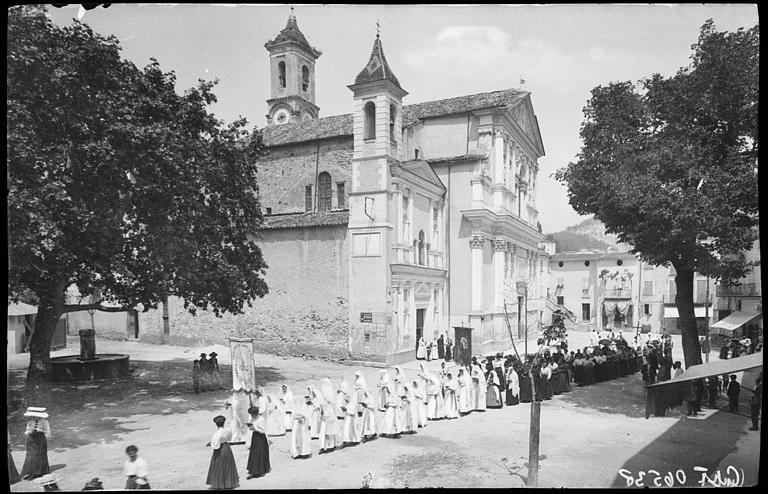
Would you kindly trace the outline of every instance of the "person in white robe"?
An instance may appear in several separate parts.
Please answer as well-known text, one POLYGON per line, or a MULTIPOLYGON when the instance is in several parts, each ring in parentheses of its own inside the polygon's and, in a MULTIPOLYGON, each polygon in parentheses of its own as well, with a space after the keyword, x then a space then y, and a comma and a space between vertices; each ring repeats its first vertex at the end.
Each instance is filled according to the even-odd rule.
POLYGON ((413 420, 416 428, 426 427, 427 423, 426 408, 426 395, 423 387, 420 383, 421 379, 412 381, 412 387, 413 399, 411 403, 413 420))
POLYGON ((393 385, 390 376, 386 369, 382 369, 380 372, 380 376, 377 385, 378 391, 377 395, 378 399, 378 406, 380 411, 386 411, 386 406, 390 399, 389 395, 393 392, 393 385))
POLYGON ((386 396, 385 408, 381 428, 381 435, 384 437, 396 437, 400 431, 400 415, 399 411, 401 398, 394 392, 394 383, 388 380, 378 382, 381 391, 386 391, 381 394, 386 396))
POLYGON ((401 367, 396 366, 393 367, 394 371, 393 381, 395 386, 394 387, 394 392, 401 396, 403 391, 402 388, 407 382, 407 379, 404 372, 401 367))
POLYGON ((342 444, 345 446, 353 446, 359 444, 361 440, 361 429, 358 425, 358 402, 356 390, 352 390, 347 381, 343 381, 341 391, 345 399, 342 408, 344 415, 342 430, 342 444))
POLYGON ((477 364, 472 366, 471 376, 474 392, 474 402, 470 405, 472 405, 473 410, 482 411, 486 411, 486 405, 487 385, 485 377, 481 367, 477 364))
POLYGON ((309 428, 309 421, 314 409, 309 393, 304 398, 304 403, 299 407, 294 409, 292 416, 293 421, 291 439, 291 456, 294 458, 306 458, 311 456, 311 436, 309 428))
POLYGON ((507 388, 508 392, 507 405, 515 405, 519 403, 519 390, 520 392, 519 378, 518 374, 513 365, 508 365, 506 372, 506 376, 507 388))
POLYGON ((422 371, 419 375, 425 380, 425 391, 427 400, 426 407, 426 416, 428 420, 437 420, 441 418, 440 412, 441 412, 438 401, 438 396, 441 396, 441 384, 438 376, 421 366, 422 371))
POLYGON ((457 398, 458 384, 456 380, 449 371, 443 384, 444 398, 444 405, 445 417, 449 419, 458 418, 458 407, 457 398))
POLYGON ((459 368, 457 380, 459 389, 458 394, 458 412, 463 415, 470 413, 472 409, 470 401, 470 391, 472 384, 468 372, 463 368, 459 368))
POLYGON ((328 453, 336 448, 337 444, 337 438, 339 435, 339 424, 336 415, 333 401, 323 400, 320 409, 320 416, 321 420, 320 429, 320 454, 328 453))
POLYGON ((239 442, 244 441, 251 435, 248 424, 251 420, 248 410, 250 403, 249 397, 247 392, 243 390, 238 390, 233 392, 230 404, 226 407, 230 413, 230 430, 233 442, 239 442))
POLYGON ((376 439, 378 432, 375 415, 375 401, 373 397, 367 389, 363 387, 360 390, 359 404, 362 406, 361 427, 362 442, 364 442, 376 439))
POLYGON ((278 398, 279 407, 282 411, 283 423, 284 428, 288 431, 292 431, 293 420, 292 415, 295 408, 295 400, 293 395, 289 388, 286 384, 283 384, 281 388, 281 392, 278 398))
POLYGON ((416 358, 419 360, 424 360, 426 357, 426 345, 425 341, 423 337, 422 336, 419 340, 417 349, 416 354, 416 358))
POLYGON ((285 414, 280 408, 279 401, 275 395, 269 392, 266 397, 266 404, 267 410, 265 415, 263 415, 266 428, 265 428, 267 436, 281 436, 286 434, 286 429, 284 423, 285 414))
POLYGON ((309 424, 308 424, 311 436, 311 439, 320 439, 320 414, 322 398, 318 389, 315 386, 311 385, 307 388, 312 406, 309 417, 309 424))
POLYGON ((400 424, 400 433, 412 434, 416 432, 416 427, 414 423, 414 418, 412 404, 414 400, 414 396, 409 383, 405 382, 401 387, 400 424))

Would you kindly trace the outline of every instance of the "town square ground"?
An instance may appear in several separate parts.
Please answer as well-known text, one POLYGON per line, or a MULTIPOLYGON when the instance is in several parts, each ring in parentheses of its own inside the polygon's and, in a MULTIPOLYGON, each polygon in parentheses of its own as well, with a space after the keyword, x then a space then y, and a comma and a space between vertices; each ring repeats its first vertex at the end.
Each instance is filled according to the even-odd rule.
MULTIPOLYGON (((151 469, 149 477, 152 489, 203 489, 211 451, 205 446, 215 429, 212 419, 217 414, 229 415, 224 407, 231 394, 224 390, 193 394, 191 383, 191 361, 202 352, 217 351, 223 374, 230 372, 228 348, 217 346, 191 348, 99 339, 99 352, 131 354, 132 376, 117 382, 54 386, 49 412, 53 432, 47 456, 62 490, 80 490, 89 479, 99 476, 106 490, 123 488, 122 468, 125 446, 135 444, 151 469)), ((748 404, 743 402, 739 414, 728 413, 724 394, 715 410, 706 409, 696 418, 684 418, 677 408, 663 417, 646 419, 643 389, 640 373, 587 387, 577 387, 542 403, 541 420, 539 487, 625 487, 629 485, 665 485, 665 478, 675 485, 695 486, 729 480, 748 485, 758 483, 760 432, 749 431, 748 404)), ((295 461, 289 454, 290 435, 271 437, 270 456, 272 471, 263 478, 246 480, 246 447, 233 446, 243 489, 359 488, 365 473, 372 472, 374 488, 419 488, 524 487, 527 468, 530 403, 473 413, 459 419, 434 421, 417 433, 396 439, 383 438, 319 456, 313 440, 313 457, 295 461)), ((343 374, 351 383, 354 371, 361 368, 371 389, 375 383, 380 369, 370 366, 356 367, 328 361, 258 354, 257 378, 268 392, 277 392, 280 384, 288 383, 297 397, 325 376, 334 381, 343 374)), ((8 355, 8 420, 13 458, 19 470, 24 461, 23 383, 28 355, 8 355)), ((11 491, 41 491, 36 482, 22 481, 11 486, 11 491)), ((571 349, 589 344, 584 333, 569 334, 571 349)), ((408 377, 417 375, 418 361, 402 365, 408 377)), ((675 360, 683 360, 679 336, 673 337, 675 360)), ((53 356, 75 354, 76 339, 53 356)), ((438 369, 438 360, 428 364, 438 369)))

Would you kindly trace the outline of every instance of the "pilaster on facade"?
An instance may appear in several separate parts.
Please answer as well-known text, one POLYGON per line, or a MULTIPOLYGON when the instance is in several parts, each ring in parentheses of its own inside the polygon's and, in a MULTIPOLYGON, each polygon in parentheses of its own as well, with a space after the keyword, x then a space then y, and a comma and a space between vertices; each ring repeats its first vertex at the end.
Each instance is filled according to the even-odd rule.
POLYGON ((491 179, 484 175, 480 174, 471 177, 470 182, 472 195, 470 205, 471 209, 477 209, 490 208, 489 200, 492 196, 491 188, 492 184, 491 179))
POLYGON ((508 241, 501 239, 494 239, 494 256, 493 260, 494 282, 494 307, 498 308, 503 307, 504 301, 505 264, 508 247, 508 241))
POLYGON ((471 306, 473 311, 477 311, 482 309, 483 266, 483 253, 485 242, 485 237, 475 235, 470 238, 471 258, 472 295, 472 301, 471 306))

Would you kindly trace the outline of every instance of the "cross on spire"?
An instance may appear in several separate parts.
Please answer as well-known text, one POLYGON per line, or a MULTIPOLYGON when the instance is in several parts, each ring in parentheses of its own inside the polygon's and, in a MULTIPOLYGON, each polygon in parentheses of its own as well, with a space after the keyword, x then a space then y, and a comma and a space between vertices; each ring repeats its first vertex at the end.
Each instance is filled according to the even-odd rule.
POLYGON ((378 18, 376 22, 377 34, 377 38, 381 37, 380 36, 380 24, 378 18))
POLYGON ((292 17, 296 17, 294 15, 294 8, 292 5, 290 8, 291 12, 290 16, 292 17))

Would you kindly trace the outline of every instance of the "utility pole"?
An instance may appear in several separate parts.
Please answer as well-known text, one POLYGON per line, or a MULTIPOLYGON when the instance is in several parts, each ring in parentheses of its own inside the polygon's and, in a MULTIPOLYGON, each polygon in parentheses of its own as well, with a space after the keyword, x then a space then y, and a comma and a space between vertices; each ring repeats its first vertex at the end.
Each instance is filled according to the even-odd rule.
POLYGON ((710 293, 710 287, 709 276, 707 276, 706 292, 705 303, 705 347, 706 351, 705 356, 705 362, 708 363, 709 361, 710 346, 709 329, 709 315, 710 293))
POLYGON ((162 314, 163 322, 163 328, 161 340, 162 343, 165 344, 169 342, 169 322, 168 301, 168 297, 165 297, 163 303, 163 310, 162 314))
MULTIPOLYGON (((540 418, 541 406, 541 402, 536 400, 536 387, 531 365, 528 365, 526 352, 524 359, 520 357, 515 345, 505 301, 504 305, 505 319, 512 345, 519 361, 526 367, 528 367, 528 376, 530 381, 532 402, 531 405, 529 435, 529 449, 527 487, 538 487, 539 454, 540 418)), ((518 293, 525 293, 527 298, 526 286, 526 282, 518 282, 518 293)))

